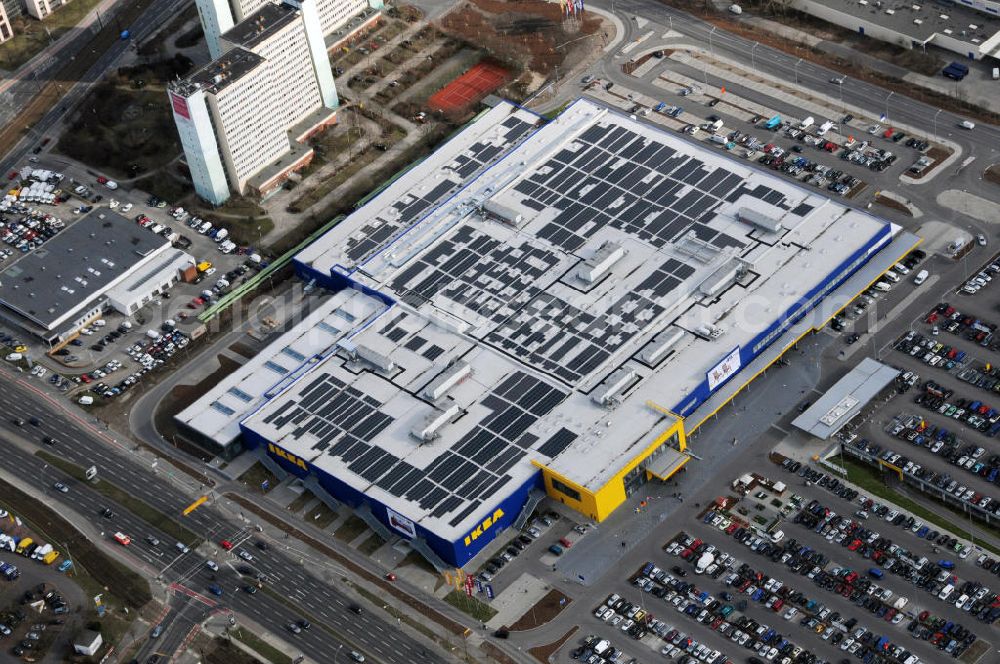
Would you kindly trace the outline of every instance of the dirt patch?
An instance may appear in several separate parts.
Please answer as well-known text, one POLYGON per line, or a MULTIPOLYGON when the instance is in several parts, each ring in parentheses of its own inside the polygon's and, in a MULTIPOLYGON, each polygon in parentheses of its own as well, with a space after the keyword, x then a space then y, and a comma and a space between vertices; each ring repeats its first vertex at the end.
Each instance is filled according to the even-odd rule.
MULTIPOLYGON (((470 0, 440 19, 440 29, 484 50, 491 56, 502 62, 515 72, 530 70, 547 76, 558 67, 563 67, 568 60, 576 62, 580 59, 573 48, 556 48, 575 39, 597 33, 601 26, 601 18, 586 12, 581 20, 565 17, 558 3, 542 2, 535 0, 470 0)), ((581 39, 577 44, 590 41, 581 39)))
POLYGON ((893 209, 908 217, 912 217, 912 213, 906 205, 900 202, 882 195, 877 195, 872 201, 887 208, 893 209))
POLYGON ((558 590, 553 588, 541 599, 508 628, 511 631, 524 631, 534 629, 548 623, 558 616, 561 611, 567 607, 572 600, 558 590))
POLYGON ((358 550, 365 555, 370 556, 387 542, 380 536, 376 533, 374 533, 358 546, 358 550))
POLYGON ((579 628, 575 626, 568 631, 558 640, 552 643, 532 648, 528 651, 533 657, 544 664, 548 662, 550 657, 562 647, 579 628))
POLYGON ((211 641, 212 645, 210 650, 203 651, 205 664, 263 664, 260 660, 250 655, 241 649, 232 644, 230 640, 225 639, 221 637, 217 637, 211 641))
POLYGON ((253 358, 257 355, 257 351, 256 351, 245 344, 240 342, 235 342, 229 346, 229 350, 249 359, 253 358))
POLYGON ((237 494, 227 493, 225 497, 238 503, 245 509, 278 528, 300 540, 332 559, 355 575, 367 582, 376 586, 381 592, 394 597, 414 609, 422 616, 437 623, 454 635, 463 635, 466 631, 465 627, 423 603, 418 599, 400 590, 393 584, 375 575, 317 539, 298 529, 254 503, 237 494))
POLYGON ((361 535, 368 527, 366 523, 360 518, 352 514, 336 530, 334 534, 337 539, 347 543, 351 542, 361 535))
POLYGON ((990 166, 983 172, 983 180, 996 184, 1000 184, 1000 164, 995 164, 990 166))
POLYGON ((279 484, 277 477, 261 463, 257 462, 238 478, 249 490, 265 494, 279 484))
POLYGON ((905 174, 910 178, 916 180, 923 179, 942 165, 944 161, 952 155, 952 150, 941 146, 935 146, 929 149, 926 156, 933 161, 928 167, 918 174, 909 173, 905 174))

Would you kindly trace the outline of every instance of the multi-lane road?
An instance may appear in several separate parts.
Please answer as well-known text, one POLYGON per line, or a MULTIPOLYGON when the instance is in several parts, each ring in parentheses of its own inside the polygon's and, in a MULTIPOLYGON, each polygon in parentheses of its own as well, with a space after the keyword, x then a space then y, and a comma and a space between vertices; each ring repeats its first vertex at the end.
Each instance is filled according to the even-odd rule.
POLYGON ((146 523, 123 506, 115 505, 87 484, 74 481, 33 454, 25 445, 43 447, 42 436, 52 436, 58 442, 45 450, 83 467, 96 466, 100 476, 166 515, 179 515, 191 499, 169 481, 108 448, 111 443, 97 438, 34 391, 21 385, 19 381, 4 381, 0 383, 0 399, 7 407, 0 428, 21 445, 8 445, 4 455, 0 455, 0 466, 4 471, 41 482, 54 502, 62 502, 109 537, 118 530, 132 536, 128 552, 149 576, 157 576, 164 583, 210 609, 226 607, 283 636, 309 656, 321 662, 339 647, 363 652, 375 661, 402 664, 415 661, 444 662, 427 643, 422 643, 380 617, 376 611, 352 612, 350 607, 359 602, 322 577, 326 570, 291 559, 276 541, 265 551, 253 546, 261 535, 226 519, 210 505, 202 506, 184 519, 184 525, 204 540, 184 554, 175 549, 175 540, 146 523), (238 571, 241 565, 263 574, 265 589, 252 595, 238 589, 250 580, 238 571), (314 627, 295 636, 286 631, 287 623, 302 618, 312 621, 314 627), (50 488, 56 480, 69 484, 70 492, 63 495, 50 488), (207 590, 215 582, 223 589, 222 597, 216 597, 207 590), (225 538, 237 545, 227 553, 218 543, 225 538), (107 520, 99 512, 110 505, 115 515, 107 520), (254 558, 246 562, 235 555, 243 549, 254 558), (215 560, 221 569, 216 573, 207 567, 207 560, 215 560), (21 427, 11 421, 18 416, 29 422, 21 427), (147 542, 148 535, 160 540, 156 546, 147 542), (31 417, 39 417, 40 426, 30 425, 31 417))

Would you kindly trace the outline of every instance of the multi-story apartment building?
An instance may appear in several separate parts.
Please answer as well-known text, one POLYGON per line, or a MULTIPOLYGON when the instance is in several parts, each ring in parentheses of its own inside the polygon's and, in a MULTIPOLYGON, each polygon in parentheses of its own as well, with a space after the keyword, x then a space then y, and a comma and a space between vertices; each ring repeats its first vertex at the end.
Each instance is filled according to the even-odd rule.
POLYGON ((173 113, 197 194, 213 204, 222 204, 232 192, 265 195, 280 185, 289 173, 310 163, 313 151, 304 141, 309 135, 334 121, 338 100, 330 66, 316 18, 315 0, 287 0, 283 4, 266 3, 218 37, 224 54, 187 78, 171 84, 169 90, 173 113))
MULTIPOLYGON (((196 0, 210 54, 214 58, 220 57, 225 50, 225 46, 220 42, 223 34, 273 0, 196 0)), ((317 21, 323 35, 328 35, 342 26, 355 16, 368 8, 381 9, 384 0, 316 0, 317 21)))
MULTIPOLYGON (((6 1, 0 1, 0 43, 7 41, 13 37, 13 29, 11 24, 7 4, 17 4, 15 3, 9 3, 6 1)), ((19 14, 14 12, 13 16, 17 16, 19 14)))
POLYGON ((60 7, 68 3, 71 0, 23 0, 24 6, 28 14, 38 19, 43 19, 60 7))

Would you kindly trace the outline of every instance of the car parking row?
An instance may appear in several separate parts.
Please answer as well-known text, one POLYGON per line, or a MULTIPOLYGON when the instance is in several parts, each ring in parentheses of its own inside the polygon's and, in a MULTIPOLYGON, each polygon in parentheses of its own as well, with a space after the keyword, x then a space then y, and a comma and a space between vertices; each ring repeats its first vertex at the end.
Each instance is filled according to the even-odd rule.
MULTIPOLYGON (((900 625, 907 617, 899 611, 907 604, 906 598, 893 598, 892 592, 873 581, 870 575, 837 565, 827 568, 830 562, 809 565, 809 556, 816 553, 808 546, 791 538, 783 543, 770 543, 765 539, 737 531, 734 535, 738 541, 743 540, 751 549, 775 562, 783 561, 792 568, 798 567, 800 573, 811 579, 819 587, 838 594, 890 625, 900 625), (801 565, 803 555, 808 559, 801 565)), ((819 621, 818 632, 825 636, 832 630, 838 630, 849 636, 840 640, 839 647, 866 663, 891 661, 900 662, 917 662, 919 658, 894 641, 894 637, 884 632, 880 637, 875 631, 882 632, 882 628, 867 629, 863 627, 851 634, 844 617, 834 614, 831 609, 824 607, 812 618, 819 621)), ((978 637, 960 624, 950 623, 950 628, 931 644, 954 657, 959 657, 978 637)), ((803 623, 808 625, 808 621, 803 617, 803 623)))
POLYGON ((919 360, 932 367, 936 367, 949 371, 961 366, 968 354, 958 348, 950 346, 936 340, 932 337, 926 337, 911 330, 898 339, 894 345, 895 349, 919 360))
MULTIPOLYGON (((994 258, 974 275, 968 278, 958 290, 958 293, 964 295, 973 295, 984 289, 1000 271, 1000 258, 994 258)), ((982 246, 986 246, 986 240, 984 235, 980 234, 977 237, 978 244, 982 246)))
MULTIPOLYGON (((858 438, 849 444, 869 459, 878 459, 923 482, 953 496, 955 500, 961 504, 981 509, 991 514, 1000 515, 1000 501, 994 500, 987 501, 984 507, 980 507, 978 503, 971 500, 978 494, 974 490, 969 495, 969 488, 945 472, 939 473, 912 462, 904 455, 883 447, 864 438, 858 438)), ((980 493, 980 503, 982 498, 980 493)))
POLYGON ((581 640, 581 645, 570 652, 572 658, 591 664, 635 664, 635 658, 629 658, 621 649, 614 646, 611 640, 597 635, 589 635, 581 640))
POLYGON ((979 400, 962 398, 954 398, 954 392, 939 385, 933 381, 927 381, 924 386, 924 390, 913 399, 915 403, 946 418, 950 418, 966 424, 971 428, 979 431, 991 437, 996 435, 1000 429, 997 425, 1000 420, 1000 411, 979 400))
MULTIPOLYGON (((858 620, 844 616, 760 569, 756 569, 747 563, 740 563, 724 580, 725 584, 788 621, 799 618, 799 623, 806 631, 869 664, 880 662, 894 662, 915 664, 920 658, 900 646, 893 644, 888 636, 880 637, 861 626, 859 639, 848 639, 851 629, 858 625, 858 620)), ((748 528, 737 528, 732 534, 735 541, 745 544, 749 549, 766 556, 777 562, 782 560, 794 567, 802 563, 806 570, 827 562, 823 554, 800 546, 791 540, 783 544, 773 542, 767 535, 759 534, 748 528)), ((770 639, 779 639, 776 644, 772 641, 753 647, 757 654, 770 661, 780 662, 791 655, 781 652, 789 647, 790 641, 775 631, 770 639)), ((684 542, 676 542, 666 550, 683 558, 689 552, 688 558, 700 558, 707 554, 714 556, 729 556, 704 543, 678 549, 684 542)), ((742 634, 733 634, 738 644, 747 636, 747 644, 751 644, 756 637, 766 637, 773 629, 768 627, 761 633, 758 621, 751 621, 749 634, 745 629, 737 629, 742 634)), ((816 655, 803 649, 792 661, 816 661, 816 655)), ((748 616, 736 623, 747 625, 748 616)), ((800 646, 792 645, 791 654, 800 646)))
POLYGON ((943 330, 977 344, 995 351, 1000 351, 1000 344, 995 337, 995 332, 997 325, 968 314, 964 314, 948 303, 944 302, 937 305, 924 319, 927 324, 933 325, 932 334, 937 330, 943 330))
POLYGON ((64 221, 59 217, 35 208, 19 205, 15 211, 5 213, 0 211, 0 240, 12 248, 4 251, 5 257, 13 256, 14 250, 26 253, 39 247, 60 232, 65 226, 64 221))
MULTIPOLYGON (((837 477, 826 474, 807 465, 800 465, 799 469, 792 466, 787 470, 805 478, 811 484, 825 489, 850 502, 856 500, 862 505, 862 509, 883 517, 891 512, 892 508, 875 502, 870 498, 850 488, 837 477)), ((924 532, 922 523, 917 521, 911 522, 907 519, 895 525, 909 524, 905 528, 921 539, 925 538, 929 541, 937 541, 938 545, 954 552, 962 559, 967 558, 971 551, 966 545, 950 535, 930 529, 924 532)), ((864 444, 869 445, 866 439, 857 439, 864 440, 864 444)), ((892 521, 896 520, 894 515, 892 521)))
MULTIPOLYGON (((1000 478, 1000 455, 986 456, 986 448, 969 443, 964 445, 954 432, 916 415, 901 412, 886 428, 887 433, 918 447, 925 447, 930 451, 953 465, 960 467, 993 483, 997 483, 1000 478)), ((980 497, 980 500, 972 500, 983 507, 993 501, 988 497, 980 497)), ((974 493, 969 489, 970 500, 974 493)))
MULTIPOLYGON (((928 528, 918 521, 886 506, 878 506, 870 499, 862 499, 861 506, 852 519, 838 514, 818 501, 812 501, 795 517, 795 522, 854 552, 879 565, 868 569, 867 575, 881 580, 887 571, 899 576, 942 600, 953 599, 957 607, 988 623, 994 622, 1000 614, 997 594, 984 585, 973 581, 960 582, 954 572, 956 566, 954 561, 945 558, 934 562, 926 557, 912 552, 871 530, 865 525, 871 514, 883 514, 886 521, 910 530, 928 528)), ((864 578, 865 572, 844 573, 844 568, 836 568, 830 572, 845 581, 833 587, 844 595, 851 583, 861 586, 877 599, 886 602, 893 596, 889 589, 869 590, 874 584, 864 578)), ((908 598, 900 597, 888 608, 888 604, 878 607, 878 615, 898 625, 893 609, 903 609, 908 603, 908 598)), ((945 547, 949 537, 943 533, 940 537, 945 547)))
MULTIPOLYGON (((490 582, 507 564, 511 562, 522 553, 545 532, 552 528, 554 523, 561 520, 561 515, 554 511, 549 511, 533 518, 520 534, 513 538, 508 545, 485 563, 477 575, 482 582, 490 582)), ((554 555, 561 555, 565 549, 569 548, 573 545, 566 535, 560 538, 548 547, 548 551, 554 555)), ((573 531, 582 535, 587 532, 587 527, 583 525, 574 525, 573 531)))

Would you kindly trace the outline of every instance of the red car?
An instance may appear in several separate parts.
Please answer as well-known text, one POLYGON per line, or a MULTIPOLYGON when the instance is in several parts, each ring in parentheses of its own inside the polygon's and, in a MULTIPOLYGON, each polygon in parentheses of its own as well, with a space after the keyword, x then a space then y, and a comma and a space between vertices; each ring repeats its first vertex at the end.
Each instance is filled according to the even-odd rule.
POLYGON ((390 581, 396 581, 397 578, 395 574, 391 572, 390 572, 385 575, 386 579, 390 581))
POLYGON ((105 184, 109 181, 108 180, 107 178, 103 176, 99 176, 96 181, 100 184, 105 184))
POLYGON ((887 139, 891 139, 894 134, 895 133, 893 127, 888 127, 883 134, 883 137, 887 139))
POLYGON ((227 551, 232 550, 233 546, 234 547, 233 543, 228 540, 223 540, 219 542, 223 549, 227 551))

